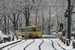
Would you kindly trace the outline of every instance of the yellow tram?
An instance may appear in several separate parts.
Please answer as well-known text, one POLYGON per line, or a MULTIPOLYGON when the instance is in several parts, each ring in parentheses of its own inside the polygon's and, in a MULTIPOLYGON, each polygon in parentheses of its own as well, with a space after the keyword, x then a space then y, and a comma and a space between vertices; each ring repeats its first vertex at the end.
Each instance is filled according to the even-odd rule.
POLYGON ((40 26, 24 26, 26 27, 21 27, 21 36, 24 37, 41 37, 42 35, 42 27, 40 26))

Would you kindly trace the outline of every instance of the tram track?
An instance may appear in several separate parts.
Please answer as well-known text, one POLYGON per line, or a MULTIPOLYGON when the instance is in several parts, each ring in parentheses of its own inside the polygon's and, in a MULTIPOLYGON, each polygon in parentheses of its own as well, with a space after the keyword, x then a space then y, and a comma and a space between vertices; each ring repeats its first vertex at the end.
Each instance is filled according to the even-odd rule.
POLYGON ((33 38, 33 41, 26 46, 23 50, 26 50, 27 47, 32 44, 35 40, 33 38))
MULTIPOLYGON (((63 49, 63 50, 67 50, 66 49, 62 47, 59 43, 57 43, 59 47, 63 49)), ((51 39, 52 43, 52 47, 56 50, 57 50, 54 46, 53 41, 51 39)))
POLYGON ((52 43, 52 47, 56 50, 56 47, 55 49, 52 39, 51 41, 52 43))
POLYGON ((41 45, 42 45, 44 41, 45 40, 41 39, 42 41, 39 46, 39 50, 41 50, 41 45))
POLYGON ((7 49, 9 50, 14 47, 27 41, 27 38, 26 40, 18 44, 16 44, 9 48, 7 49))
POLYGON ((62 47, 59 43, 57 43, 59 47, 60 47, 64 50, 66 50, 66 49, 62 47))

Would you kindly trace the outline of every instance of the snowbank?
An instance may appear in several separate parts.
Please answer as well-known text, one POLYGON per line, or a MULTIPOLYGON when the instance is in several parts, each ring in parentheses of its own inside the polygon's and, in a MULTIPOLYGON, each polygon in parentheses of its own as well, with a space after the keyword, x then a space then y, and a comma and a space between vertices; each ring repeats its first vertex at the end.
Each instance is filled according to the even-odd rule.
POLYGON ((11 44, 22 40, 20 39, 18 40, 14 39, 14 41, 12 41, 0 44, 0 48, 4 47, 11 44))
POLYGON ((7 47, 2 49, 3 50, 8 50, 9 48, 13 48, 13 46, 16 46, 24 42, 26 40, 22 40, 22 41, 15 44, 13 44, 7 47))

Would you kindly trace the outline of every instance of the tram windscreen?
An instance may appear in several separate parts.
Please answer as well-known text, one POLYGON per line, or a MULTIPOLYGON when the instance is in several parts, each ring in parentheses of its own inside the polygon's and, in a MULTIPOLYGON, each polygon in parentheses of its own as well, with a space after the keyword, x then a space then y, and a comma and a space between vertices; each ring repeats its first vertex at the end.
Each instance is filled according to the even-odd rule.
POLYGON ((41 31, 41 27, 37 27, 37 31, 41 32, 39 31, 41 31))

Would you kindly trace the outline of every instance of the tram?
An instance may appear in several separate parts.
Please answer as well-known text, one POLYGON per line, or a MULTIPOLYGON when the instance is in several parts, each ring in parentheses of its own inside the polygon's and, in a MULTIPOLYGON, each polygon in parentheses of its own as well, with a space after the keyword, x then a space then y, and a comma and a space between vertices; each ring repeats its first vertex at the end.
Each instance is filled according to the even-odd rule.
POLYGON ((42 27, 40 26, 24 26, 26 27, 21 27, 21 36, 24 37, 41 37, 42 35, 42 27))

